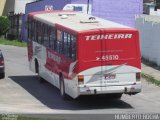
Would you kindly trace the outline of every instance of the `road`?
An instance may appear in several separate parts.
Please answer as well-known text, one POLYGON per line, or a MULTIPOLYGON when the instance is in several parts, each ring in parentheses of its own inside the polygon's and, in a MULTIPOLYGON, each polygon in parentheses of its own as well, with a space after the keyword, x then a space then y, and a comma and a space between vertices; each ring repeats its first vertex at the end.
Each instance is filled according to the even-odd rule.
POLYGON ((122 96, 121 100, 108 100, 104 96, 94 97, 82 97, 78 99, 74 100, 63 101, 60 96, 58 89, 48 83, 43 84, 39 82, 35 74, 30 71, 27 59, 27 49, 23 48, 8 46, 0 45, 0 49, 4 52, 6 71, 6 75, 5 79, 0 79, 0 113, 23 113, 27 114, 31 113, 38 114, 84 114, 93 114, 128 113, 160 113, 160 87, 150 84, 146 82, 142 78, 143 88, 142 92, 138 94, 133 96, 125 95, 122 96))

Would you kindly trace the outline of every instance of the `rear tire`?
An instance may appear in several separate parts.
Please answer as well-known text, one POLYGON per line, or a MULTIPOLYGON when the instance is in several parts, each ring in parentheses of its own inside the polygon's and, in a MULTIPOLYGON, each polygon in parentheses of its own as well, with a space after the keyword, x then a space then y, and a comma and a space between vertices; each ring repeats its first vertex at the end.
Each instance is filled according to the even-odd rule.
POLYGON ((59 77, 60 87, 60 93, 63 100, 67 100, 68 98, 67 94, 66 96, 65 89, 64 80, 62 76, 59 77))

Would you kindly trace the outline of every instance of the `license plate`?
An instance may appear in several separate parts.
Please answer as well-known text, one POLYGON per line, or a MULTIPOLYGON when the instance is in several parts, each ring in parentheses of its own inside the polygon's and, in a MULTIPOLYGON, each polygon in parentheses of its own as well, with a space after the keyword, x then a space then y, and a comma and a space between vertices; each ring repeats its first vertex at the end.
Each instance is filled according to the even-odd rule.
POLYGON ((105 75, 104 76, 105 80, 108 80, 115 79, 116 75, 114 74, 107 74, 105 75))

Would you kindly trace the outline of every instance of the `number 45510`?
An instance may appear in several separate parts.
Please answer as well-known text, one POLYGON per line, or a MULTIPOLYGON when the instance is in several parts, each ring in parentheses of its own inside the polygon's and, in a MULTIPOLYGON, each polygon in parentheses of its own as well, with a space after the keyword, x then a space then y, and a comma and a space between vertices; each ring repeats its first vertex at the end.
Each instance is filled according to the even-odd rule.
POLYGON ((107 60, 105 61, 110 60, 118 60, 119 59, 119 55, 105 55, 107 56, 97 57, 96 56, 96 60, 107 60))

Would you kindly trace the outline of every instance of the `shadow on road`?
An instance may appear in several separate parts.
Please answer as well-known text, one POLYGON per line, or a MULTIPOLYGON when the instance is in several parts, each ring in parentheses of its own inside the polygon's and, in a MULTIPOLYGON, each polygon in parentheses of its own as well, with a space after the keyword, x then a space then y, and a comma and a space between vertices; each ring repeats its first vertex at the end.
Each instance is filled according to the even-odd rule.
POLYGON ((34 97, 42 103, 52 109, 69 110, 82 110, 101 109, 116 109, 114 108, 121 109, 129 109, 133 108, 131 105, 121 100, 108 100, 106 97, 102 96, 87 96, 81 97, 75 100, 71 99, 71 100, 64 101, 62 100, 60 95, 59 90, 49 83, 39 83, 39 82, 36 76, 11 76, 8 78, 10 78, 22 87, 27 91, 34 97))

